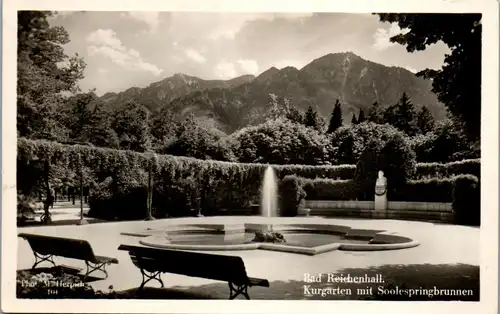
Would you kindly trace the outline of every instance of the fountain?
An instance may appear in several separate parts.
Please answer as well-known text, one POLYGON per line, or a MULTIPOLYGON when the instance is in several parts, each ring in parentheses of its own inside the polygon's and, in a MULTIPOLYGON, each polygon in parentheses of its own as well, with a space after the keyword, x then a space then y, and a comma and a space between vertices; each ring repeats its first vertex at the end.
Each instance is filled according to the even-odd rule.
POLYGON ((261 199, 261 215, 268 218, 277 216, 277 188, 276 177, 273 168, 269 166, 265 171, 264 178, 262 186, 261 199))
MULTIPOLYGON (((276 217, 278 210, 278 199, 277 182, 275 174, 273 168, 270 166, 268 166, 265 172, 262 186, 261 199, 261 215, 267 218, 276 217)), ((256 242, 264 242, 281 243, 286 242, 282 234, 274 231, 272 224, 266 224, 261 232, 255 232, 255 238, 251 241, 256 242)))
POLYGON ((157 229, 149 229, 143 232, 125 232, 121 234, 140 237, 139 243, 146 246, 170 249, 211 251, 240 250, 252 250, 256 249, 280 251, 296 254, 314 255, 335 250, 366 251, 385 250, 407 248, 417 246, 418 242, 406 237, 389 233, 382 229, 357 229, 347 226, 334 224, 327 220, 303 223, 298 218, 296 223, 283 223, 283 219, 278 217, 278 182, 273 169, 270 165, 265 171, 262 184, 260 210, 261 218, 256 219, 257 223, 248 223, 247 218, 229 219, 225 217, 213 217, 213 223, 207 224, 202 223, 170 224, 170 228, 164 227, 157 229))

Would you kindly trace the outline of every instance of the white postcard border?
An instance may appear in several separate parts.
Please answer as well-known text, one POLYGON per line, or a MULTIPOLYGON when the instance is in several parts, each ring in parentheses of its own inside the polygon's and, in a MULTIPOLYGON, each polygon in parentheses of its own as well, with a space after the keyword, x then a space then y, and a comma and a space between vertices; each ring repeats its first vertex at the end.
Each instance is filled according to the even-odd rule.
POLYGON ((491 0, 457 0, 383 1, 353 0, 348 1, 316 0, 302 1, 268 0, 237 1, 211 0, 168 1, 134 0, 108 1, 96 0, 78 1, 56 0, 4 0, 3 5, 3 43, 2 148, 2 225, 1 276, 2 312, 77 313, 107 312, 112 313, 301 313, 308 311, 327 313, 390 311, 396 313, 424 312, 437 313, 469 313, 473 311, 480 313, 496 313, 498 290, 498 104, 498 55, 498 2, 491 0), (17 32, 16 10, 45 10, 142 11, 283 12, 342 12, 346 13, 393 12, 416 12, 483 13, 482 86, 482 127, 481 188, 482 216, 480 238, 481 265, 480 302, 442 302, 308 301, 286 301, 164 300, 28 300, 16 299, 15 295, 17 252, 18 241, 15 221, 16 187, 16 151, 17 147, 16 130, 16 54, 17 32))

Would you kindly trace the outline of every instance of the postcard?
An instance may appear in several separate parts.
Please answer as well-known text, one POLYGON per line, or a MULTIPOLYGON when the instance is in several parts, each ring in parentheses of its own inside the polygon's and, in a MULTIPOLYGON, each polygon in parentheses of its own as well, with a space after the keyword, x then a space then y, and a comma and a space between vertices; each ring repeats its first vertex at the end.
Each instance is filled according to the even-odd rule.
POLYGON ((272 1, 84 1, 5 1, 3 14, 2 173, 2 311, 9 313, 232 313, 367 312, 494 313, 497 305, 498 189, 498 5, 497 1, 272 1))

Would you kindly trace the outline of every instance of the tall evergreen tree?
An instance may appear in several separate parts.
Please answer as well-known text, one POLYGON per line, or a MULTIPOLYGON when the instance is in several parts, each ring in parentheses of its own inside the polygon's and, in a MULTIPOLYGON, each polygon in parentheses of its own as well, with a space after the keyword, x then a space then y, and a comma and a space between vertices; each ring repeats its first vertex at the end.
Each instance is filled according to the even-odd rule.
POLYGON ((363 109, 360 109, 360 111, 357 121, 359 122, 357 123, 361 123, 365 121, 366 121, 366 120, 363 109))
POLYGON ((386 123, 391 125, 395 125, 396 123, 397 110, 398 104, 397 104, 387 107, 383 112, 382 119, 381 123, 386 123))
POLYGON ((372 106, 370 108, 368 112, 367 120, 371 122, 379 124, 383 124, 384 122, 384 113, 378 102, 374 102, 372 106))
POLYGON ((394 126, 409 135, 412 136, 417 134, 419 130, 417 124, 417 116, 415 108, 409 97, 405 92, 403 94, 396 108, 396 113, 395 119, 393 123, 394 126))
POLYGON ((339 101, 340 100, 337 100, 334 106, 331 117, 327 133, 331 133, 335 132, 338 128, 342 126, 342 116, 341 105, 339 101))
POLYGON ((435 126, 435 121, 430 111, 426 106, 423 106, 418 110, 417 115, 417 124, 419 129, 422 134, 425 134, 433 130, 435 126))
POLYGON ((324 126, 324 120, 320 117, 319 117, 317 113, 312 107, 313 106, 309 106, 304 118, 304 124, 305 126, 313 128, 318 131, 322 131, 322 130, 324 126))
POLYGON ((351 121, 351 124, 356 125, 354 124, 358 124, 358 121, 356 117, 355 113, 353 113, 351 121))

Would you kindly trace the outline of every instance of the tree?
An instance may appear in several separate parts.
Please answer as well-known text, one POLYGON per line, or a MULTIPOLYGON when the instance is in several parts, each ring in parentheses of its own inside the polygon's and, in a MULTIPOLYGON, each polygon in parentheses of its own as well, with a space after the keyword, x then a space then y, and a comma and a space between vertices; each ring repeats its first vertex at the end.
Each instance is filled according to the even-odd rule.
POLYGON ((330 136, 331 142, 335 152, 334 156, 337 163, 342 164, 355 164, 365 148, 371 140, 376 140, 384 142, 395 134, 398 133, 404 136, 404 134, 393 126, 385 124, 383 125, 370 122, 366 122, 362 124, 344 126, 340 128, 330 136))
POLYGON ((378 169, 383 171, 388 181, 388 193, 390 198, 391 191, 392 192, 399 187, 403 186, 413 175, 416 169, 416 156, 410 145, 407 138, 400 133, 395 133, 385 144, 381 150, 377 161, 378 169))
POLYGON ((396 125, 397 114, 397 110, 398 104, 397 104, 387 107, 383 112, 383 116, 382 123, 393 125, 396 125))
POLYGON ((422 134, 426 134, 434 129, 435 122, 433 117, 430 111, 426 106, 423 106, 418 110, 417 115, 417 125, 419 129, 422 134))
MULTIPOLYGON (((342 126, 342 115, 341 106, 339 100, 337 100, 334 106, 331 117, 327 133, 330 134, 334 132, 340 127, 342 126)), ((312 110, 311 106, 309 108, 312 110)), ((308 112, 309 114, 309 109, 308 112)))
POLYGON ((405 184, 407 180, 411 178, 416 168, 416 161, 415 154, 412 150, 407 138, 402 132, 397 132, 386 138, 373 138, 368 142, 359 159, 356 165, 355 178, 358 188, 358 198, 365 200, 373 200, 373 191, 379 170, 382 170, 388 181, 388 191, 389 195, 393 193, 395 189, 405 184))
POLYGON ((111 118, 109 113, 104 109, 104 105, 93 91, 77 94, 69 98, 66 105, 66 126, 69 130, 69 142, 88 143, 102 147, 119 148, 117 135, 111 127, 111 118))
POLYGON ((357 121, 355 113, 353 113, 351 121, 352 126, 353 125, 358 124, 358 121, 357 121))
POLYGON ((284 100, 280 101, 279 97, 276 95, 270 92, 269 97, 268 110, 266 114, 267 121, 268 120, 274 120, 280 118, 287 117, 285 116, 289 113, 290 107, 290 102, 284 100))
POLYGON ((404 92, 396 108, 395 115, 395 119, 392 124, 397 128, 411 136, 418 134, 417 117, 416 112, 414 106, 411 101, 409 96, 404 92))
POLYGON ((125 149, 142 152, 148 151, 152 146, 149 125, 149 116, 150 118, 149 110, 143 106, 132 101, 130 101, 124 106, 116 110, 114 120, 112 123, 112 127, 118 136, 119 144, 122 149, 125 149))
POLYGON ((172 155, 194 157, 194 158, 207 160, 208 159, 228 161, 234 161, 234 156, 231 150, 230 144, 222 139, 226 136, 222 131, 202 125, 191 116, 181 123, 181 125, 177 128, 175 136, 170 145, 164 147, 158 152, 172 155))
POLYGON ((374 123, 380 124, 384 123, 384 114, 378 103, 379 102, 374 102, 372 106, 370 108, 368 112, 367 120, 374 123))
POLYGON ((444 162, 463 159, 460 155, 467 152, 470 148, 465 134, 464 133, 462 128, 451 120, 448 119, 438 122, 433 132, 435 135, 430 153, 430 157, 431 161, 444 162))
POLYGON ((64 125, 63 107, 65 98, 64 93, 74 93, 78 91, 77 82, 82 79, 85 66, 83 60, 77 54, 71 58, 64 53, 64 45, 70 42, 68 32, 61 26, 50 27, 48 19, 53 13, 45 11, 18 11, 18 20, 17 75, 17 127, 19 136, 63 141, 67 139, 69 130, 64 125))
POLYGON ((359 159, 356 164, 356 168, 354 177, 357 187, 357 194, 359 200, 373 200, 373 191, 377 177, 378 169, 379 171, 377 162, 380 151, 384 143, 379 139, 371 139, 363 150, 361 154, 359 159))
POLYGON ((277 120, 271 120, 261 125, 244 128, 231 135, 231 138, 238 143, 236 151, 236 156, 240 162, 282 164, 302 164, 315 165, 328 164, 330 160, 331 146, 327 137, 312 128, 299 124, 294 123, 288 120, 279 119, 277 120))
POLYGON ((302 112, 295 107, 294 106, 290 106, 290 109, 286 116, 287 119, 295 123, 302 124, 304 124, 304 116, 303 112, 302 112))
POLYGON ((358 123, 363 123, 365 120, 366 122, 366 120, 363 109, 360 109, 360 112, 358 118, 358 123))
POLYGON ((170 145, 175 142, 177 135, 177 129, 179 125, 177 118, 170 106, 164 106, 158 114, 154 116, 151 122, 151 132, 153 143, 153 147, 155 151, 159 152, 165 149, 170 145))
POLYGON ((463 124, 467 134, 472 140, 480 138, 481 124, 481 85, 482 35, 481 14, 384 14, 378 14, 381 21, 398 24, 400 28, 409 31, 393 36, 390 40, 405 46, 408 52, 420 51, 425 50, 428 46, 441 41, 449 47, 452 53, 445 55, 444 64, 440 70, 425 69, 416 75, 432 79, 433 91, 438 95, 438 99, 447 106, 449 112, 459 119, 463 124))
POLYGON ((285 98, 280 98, 276 95, 271 93, 269 94, 270 100, 264 114, 266 121, 270 120, 283 119, 287 119, 295 123, 304 124, 305 120, 304 113, 299 110, 291 103, 289 99, 285 98))
POLYGON ((383 121, 394 126, 400 130, 411 136, 416 135, 419 131, 417 123, 417 115, 414 106, 406 93, 403 94, 398 103, 394 105, 387 107, 383 115, 383 121))
POLYGON ((312 107, 313 106, 309 106, 307 111, 305 114, 304 118, 304 122, 303 124, 307 127, 313 128, 314 129, 320 132, 323 130, 324 124, 324 120, 320 117, 319 117, 317 113, 312 107))

